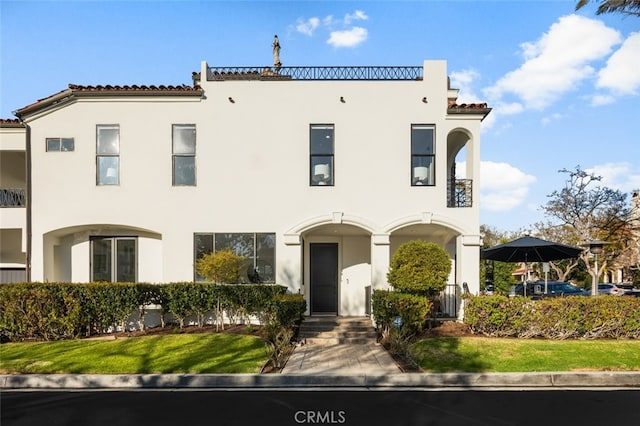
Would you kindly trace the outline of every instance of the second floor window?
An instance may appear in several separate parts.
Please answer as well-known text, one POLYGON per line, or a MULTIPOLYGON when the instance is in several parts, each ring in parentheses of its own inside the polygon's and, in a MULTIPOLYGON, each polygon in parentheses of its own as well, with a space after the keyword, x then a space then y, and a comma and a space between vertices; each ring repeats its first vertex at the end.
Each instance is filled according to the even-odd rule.
POLYGON ((431 125, 412 125, 411 132, 411 181, 413 186, 431 186, 435 185, 435 128, 431 125))
POLYGON ((334 186, 334 125, 310 125, 310 186, 320 186, 324 185, 329 186, 334 186))
POLYGON ((172 153, 173 175, 173 186, 196 186, 195 158, 196 152, 196 126, 189 124, 175 124, 172 128, 172 153))
POLYGON ((46 152, 67 152, 74 151, 74 138, 46 138, 46 152))
POLYGON ((96 159, 96 185, 119 185, 119 150, 119 125, 97 125, 97 132, 96 159))

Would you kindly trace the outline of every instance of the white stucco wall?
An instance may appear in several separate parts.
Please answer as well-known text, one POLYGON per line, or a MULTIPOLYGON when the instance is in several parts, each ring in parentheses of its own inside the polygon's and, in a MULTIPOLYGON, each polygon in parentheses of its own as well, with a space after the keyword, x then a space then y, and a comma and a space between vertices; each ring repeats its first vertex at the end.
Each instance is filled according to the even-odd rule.
MULTIPOLYGON (((362 235, 338 235, 341 256, 340 309, 343 314, 363 314, 364 286, 385 287, 389 257, 399 241, 411 238, 409 234, 388 237, 403 228, 395 225, 415 216, 418 224, 448 229, 447 240, 433 233, 432 238, 445 244, 457 235, 477 235, 479 231, 478 202, 469 208, 447 208, 447 135, 454 129, 464 129, 472 138, 473 147, 467 150, 468 171, 478 194, 479 156, 479 117, 447 116, 447 77, 445 61, 425 61, 424 81, 201 81, 205 98, 127 97, 81 98, 60 108, 28 117, 33 155, 33 247, 32 280, 52 280, 69 271, 55 272, 52 246, 45 243, 45 234, 61 238, 76 232, 69 229, 82 226, 92 235, 153 233, 157 238, 138 238, 138 280, 152 282, 188 281, 193 279, 193 234, 203 232, 271 232, 276 234, 276 280, 293 291, 308 294, 308 270, 303 261, 304 246, 321 237, 303 239, 314 230, 299 227, 317 217, 361 218, 362 235), (333 124, 335 128, 335 186, 313 187, 309 185, 309 124, 333 124), (436 130, 436 187, 410 186, 411 124, 432 124, 436 130), (172 187, 172 124, 196 124, 196 187, 172 187), (120 130, 120 184, 116 186, 96 186, 96 125, 118 123, 120 130), (45 153, 46 137, 74 137, 74 152, 45 153)), ((477 248, 456 247, 457 276, 479 290, 477 261, 467 259, 478 255, 477 248)), ((89 245, 86 239, 66 248, 72 259, 71 274, 74 281, 89 281, 89 245)))

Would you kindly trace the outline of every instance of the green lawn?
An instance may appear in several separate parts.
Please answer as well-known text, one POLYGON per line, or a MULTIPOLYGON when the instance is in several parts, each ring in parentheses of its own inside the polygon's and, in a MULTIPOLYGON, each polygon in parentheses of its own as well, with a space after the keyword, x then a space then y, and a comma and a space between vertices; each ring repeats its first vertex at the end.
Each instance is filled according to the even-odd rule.
POLYGON ((24 343, 7 343, 0 345, 0 373, 101 373, 107 374, 130 373, 259 373, 268 359, 264 341, 258 337, 233 334, 210 334, 182 334, 158 336, 149 336, 111 340, 74 340, 50 342, 24 343))
POLYGON ((424 371, 431 372, 538 372, 561 371, 619 371, 640 370, 640 341, 636 340, 549 340, 507 339, 476 337, 462 338, 428 338, 415 343, 410 348, 412 358, 424 371))

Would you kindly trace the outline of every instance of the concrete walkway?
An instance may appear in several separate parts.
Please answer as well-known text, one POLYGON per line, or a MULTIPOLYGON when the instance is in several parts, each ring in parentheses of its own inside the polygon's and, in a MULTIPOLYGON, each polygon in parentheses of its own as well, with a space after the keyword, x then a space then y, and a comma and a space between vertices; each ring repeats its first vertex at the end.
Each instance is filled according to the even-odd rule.
POLYGON ((372 374, 379 375, 398 374, 402 373, 400 369, 391 356, 381 345, 374 343, 348 344, 328 345, 314 344, 298 345, 290 357, 281 373, 285 375, 353 375, 372 374))

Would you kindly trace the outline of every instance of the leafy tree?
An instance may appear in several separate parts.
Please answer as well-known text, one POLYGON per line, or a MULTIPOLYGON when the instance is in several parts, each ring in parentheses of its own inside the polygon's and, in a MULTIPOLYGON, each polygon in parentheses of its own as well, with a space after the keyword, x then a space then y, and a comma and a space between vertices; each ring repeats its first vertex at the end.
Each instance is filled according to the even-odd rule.
POLYGON ((605 246, 605 252, 598 257, 599 262, 598 275, 590 266, 590 253, 586 249, 580 254, 580 259, 591 274, 593 282, 599 282, 600 273, 605 270, 608 264, 622 253, 627 247, 631 237, 628 231, 631 221, 631 210, 626 201, 626 195, 618 190, 600 186, 601 177, 587 172, 576 166, 575 170, 559 170, 569 175, 565 187, 550 194, 548 203, 541 208, 551 220, 546 227, 548 233, 554 233, 556 241, 574 245, 586 243, 595 240, 603 240, 612 244, 605 246))
MULTIPOLYGON (((481 282, 488 283, 493 283, 495 291, 502 293, 508 293, 510 287, 517 283, 512 273, 517 269, 518 263, 500 262, 488 260, 480 262, 480 274, 481 282)), ((492 247, 510 241, 515 236, 504 232, 503 232, 485 225, 481 225, 480 232, 483 242, 483 249, 492 247)))
MULTIPOLYGON (((599 0, 599 5, 596 12, 597 15, 612 13, 620 13, 635 16, 640 16, 640 0, 599 0)), ((575 9, 579 10, 590 2, 590 0, 579 0, 575 9)))
POLYGON ((419 240, 413 240, 400 245, 392 257, 387 277, 390 284, 399 292, 427 296, 431 296, 441 291, 446 287, 448 278, 451 271, 451 262, 448 254, 440 245, 419 240))
POLYGON ((196 272, 207 279, 218 284, 223 283, 238 283, 240 276, 240 270, 245 258, 236 254, 231 249, 224 249, 203 256, 196 261, 196 272))

